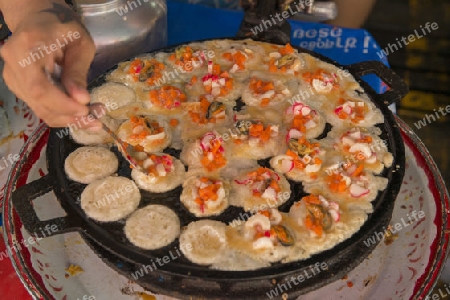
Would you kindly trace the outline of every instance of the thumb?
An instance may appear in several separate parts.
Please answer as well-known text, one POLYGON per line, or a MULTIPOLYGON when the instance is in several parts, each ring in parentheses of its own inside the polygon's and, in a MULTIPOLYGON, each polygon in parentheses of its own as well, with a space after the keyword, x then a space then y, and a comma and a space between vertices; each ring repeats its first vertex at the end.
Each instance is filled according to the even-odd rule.
POLYGON ((63 65, 62 82, 70 96, 78 102, 85 105, 90 102, 90 97, 88 91, 86 90, 87 84, 87 76, 90 66, 95 54, 95 46, 93 43, 91 38, 89 37, 86 42, 82 41, 68 44, 64 54, 63 65))

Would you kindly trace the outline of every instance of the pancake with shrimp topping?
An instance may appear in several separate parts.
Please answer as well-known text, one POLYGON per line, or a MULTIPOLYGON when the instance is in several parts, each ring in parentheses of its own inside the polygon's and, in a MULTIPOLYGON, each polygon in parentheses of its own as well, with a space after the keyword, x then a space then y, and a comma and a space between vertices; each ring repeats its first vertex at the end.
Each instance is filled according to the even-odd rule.
POLYGON ((135 146, 139 146, 146 152, 160 152, 164 149, 169 146, 172 140, 172 134, 169 125, 163 120, 155 116, 131 116, 130 120, 123 123, 117 130, 117 136, 123 141, 135 146))
POLYGON ((230 204, 243 207, 245 211, 250 211, 255 209, 259 210, 262 206, 269 207, 277 207, 283 204, 290 198, 291 192, 290 185, 284 176, 270 169, 262 167, 255 168, 257 169, 246 170, 240 173, 238 177, 232 182, 232 194, 230 197, 230 204))
POLYGON ((275 155, 279 153, 283 147, 282 141, 284 137, 283 131, 280 125, 267 123, 266 125, 262 121, 258 120, 247 119, 240 115, 235 116, 236 121, 234 124, 235 129, 234 134, 231 134, 230 145, 230 152, 233 158, 257 159, 264 159, 275 155))
POLYGON ((148 173, 147 175, 136 169, 132 169, 131 176, 132 178, 141 189, 156 193, 163 193, 173 189, 182 184, 185 178, 185 167, 179 160, 165 153, 155 153, 149 154, 140 152, 140 155, 143 155, 142 160, 142 166, 148 173))
POLYGON ((227 181, 209 176, 194 175, 188 177, 183 184, 183 191, 180 197, 181 203, 193 214, 197 217, 202 217, 218 215, 222 213, 228 206, 228 201, 230 186, 227 181))

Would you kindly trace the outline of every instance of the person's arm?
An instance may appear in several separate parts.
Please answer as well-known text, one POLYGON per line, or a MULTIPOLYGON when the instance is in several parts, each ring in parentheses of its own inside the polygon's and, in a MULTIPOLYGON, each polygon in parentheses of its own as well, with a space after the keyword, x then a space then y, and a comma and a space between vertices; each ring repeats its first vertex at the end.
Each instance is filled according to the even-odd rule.
POLYGON ((343 27, 352 28, 358 28, 363 25, 371 10, 376 1, 377 0, 334 0, 337 6, 338 10, 338 14, 337 18, 333 20, 328 22, 330 24, 343 27))
MULTIPOLYGON (((0 7, 8 27, 12 30, 12 35, 0 50, 0 54, 5 62, 3 73, 4 81, 12 91, 29 105, 34 112, 50 126, 55 127, 61 127, 76 123, 79 118, 88 114, 89 95, 86 89, 87 72, 95 53, 95 46, 89 34, 78 18, 75 12, 62 0, 0 0, 0 7), (62 82, 68 92, 69 96, 57 88, 48 80, 47 73, 53 73, 55 63, 63 67, 62 82)), ((99 127, 99 121, 95 121, 84 127, 99 127)))

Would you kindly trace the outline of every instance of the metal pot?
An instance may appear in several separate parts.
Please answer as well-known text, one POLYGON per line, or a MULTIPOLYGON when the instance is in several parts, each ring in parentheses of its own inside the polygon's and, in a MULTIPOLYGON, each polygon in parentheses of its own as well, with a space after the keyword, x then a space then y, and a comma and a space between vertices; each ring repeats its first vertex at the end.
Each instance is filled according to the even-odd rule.
POLYGON ((76 0, 74 4, 77 12, 81 15, 85 25, 93 38, 97 49, 95 57, 90 69, 89 78, 91 80, 120 61, 125 60, 138 54, 148 52, 167 45, 167 8, 165 0, 76 0))

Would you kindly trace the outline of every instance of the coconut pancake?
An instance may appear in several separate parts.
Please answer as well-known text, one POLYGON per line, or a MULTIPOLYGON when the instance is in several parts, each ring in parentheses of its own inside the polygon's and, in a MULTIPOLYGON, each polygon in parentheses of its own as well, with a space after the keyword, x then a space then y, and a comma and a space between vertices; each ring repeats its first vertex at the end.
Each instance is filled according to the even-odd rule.
POLYGON ((276 262, 286 257, 290 252, 290 247, 294 245, 295 241, 294 237, 290 230, 282 224, 282 215, 277 209, 269 209, 257 213, 252 216, 242 225, 234 227, 230 225, 227 230, 227 237, 231 247, 255 260, 266 262, 276 262))
POLYGON ((126 235, 129 241, 136 246, 148 250, 158 249, 168 245, 174 241, 180 235, 180 222, 178 217, 175 212, 163 205, 149 205, 136 211, 127 219, 124 229, 126 235))
POLYGON ((254 120, 246 119, 240 115, 235 115, 236 122, 234 124, 235 128, 231 135, 230 146, 230 153, 233 158, 257 159, 264 159, 275 155, 279 153, 283 146, 282 140, 284 137, 283 131, 280 125, 267 123, 265 124, 259 120, 254 120))
POLYGON ((108 81, 117 82, 121 82, 136 90, 151 89, 167 83, 171 83, 172 79, 165 76, 165 72, 171 72, 174 70, 167 66, 164 62, 167 57, 167 53, 159 53, 156 55, 143 55, 126 62, 119 63, 118 68, 116 69, 108 75, 108 81))
POLYGON ((185 178, 185 167, 179 160, 165 153, 155 153, 150 155, 144 162, 144 167, 147 167, 149 171, 148 175, 141 172, 136 169, 132 169, 131 177, 141 189, 156 193, 162 193, 173 189, 182 184, 185 178))
POLYGON ((243 207, 245 211, 257 210, 264 209, 260 207, 277 207, 283 204, 290 198, 291 192, 289 183, 284 176, 270 169, 262 167, 243 171, 232 183, 232 194, 230 197, 230 204, 243 207))
POLYGON ((108 115, 115 118, 127 118, 127 113, 131 106, 135 105, 137 99, 135 90, 129 87, 124 84, 115 82, 108 82, 92 90, 91 95, 91 104, 100 103, 105 105, 106 113, 108 115))
POLYGON ((189 224, 186 229, 183 230, 180 236, 180 244, 183 245, 191 244, 193 248, 189 251, 181 247, 181 249, 186 258, 195 263, 202 265, 208 265, 220 262, 223 258, 227 249, 226 226, 225 224, 218 221, 208 220, 200 220, 189 224))
POLYGON ((80 147, 70 154, 65 161, 64 168, 67 175, 70 179, 81 183, 88 184, 94 181, 108 176, 116 172, 118 168, 118 160, 114 153, 105 148, 99 147, 80 147))
MULTIPOLYGON (((70 128, 70 134, 73 140, 78 143, 84 145, 96 145, 112 143, 113 141, 112 136, 102 129, 94 131, 87 129, 76 129, 74 130, 70 128)), ((120 120, 116 120, 106 115, 102 117, 101 116, 100 121, 104 123, 113 131, 117 130, 121 122, 120 120)))
POLYGON ((289 139, 288 144, 288 149, 284 154, 273 157, 270 161, 271 167, 276 171, 283 174, 288 178, 298 182, 311 182, 317 179, 318 174, 322 167, 323 161, 326 156, 326 152, 319 142, 314 140, 308 140, 303 137, 298 139, 289 139))
POLYGON ((131 213, 136 210, 140 202, 141 198, 139 190, 133 181, 125 177, 115 176, 110 176, 105 178, 94 181, 87 186, 83 191, 80 198, 82 208, 89 217, 97 221, 108 222, 117 221, 127 216, 131 213))
POLYGON ((172 134, 168 124, 156 116, 131 116, 129 121, 125 121, 117 130, 117 136, 123 141, 135 146, 141 146, 145 152, 160 152, 164 149, 169 146, 172 140, 172 134))
POLYGON ((292 138, 300 138, 304 136, 309 139, 317 137, 323 133, 326 124, 325 119, 320 113, 301 101, 297 101, 287 108, 285 112, 285 123, 287 127, 287 140, 290 140, 292 138))
POLYGON ((230 186, 228 182, 219 178, 209 176, 195 175, 187 178, 183 184, 183 191, 179 198, 182 204, 193 214, 198 217, 212 216, 221 214, 228 206, 228 201, 230 186))

